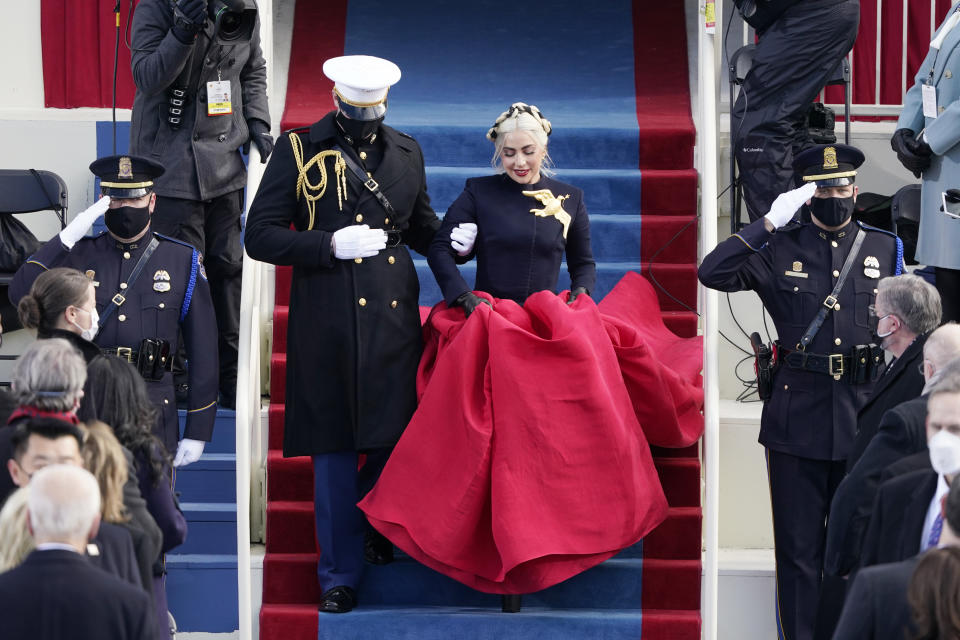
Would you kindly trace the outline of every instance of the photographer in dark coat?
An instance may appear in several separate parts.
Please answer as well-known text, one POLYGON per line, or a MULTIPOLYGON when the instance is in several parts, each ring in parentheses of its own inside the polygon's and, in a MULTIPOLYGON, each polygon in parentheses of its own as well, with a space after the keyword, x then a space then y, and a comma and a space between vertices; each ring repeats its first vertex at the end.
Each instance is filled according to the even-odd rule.
MULTIPOLYGON (((422 152, 415 140, 383 124, 388 88, 401 78, 396 64, 369 56, 345 56, 326 61, 323 72, 335 82, 334 102, 338 109, 312 125, 281 136, 247 219, 245 246, 251 257, 275 264, 293 266, 289 315, 284 444, 284 456, 312 455, 314 464, 317 540, 322 551, 317 572, 324 593, 319 610, 338 613, 356 606, 356 588, 362 571, 365 522, 355 503, 373 486, 389 453, 416 409, 416 375, 422 344, 418 299, 419 284, 408 246, 425 255, 440 222, 429 204, 422 152), (357 451, 367 453, 366 464, 357 472, 357 451)), ((367 560, 387 563, 392 557, 391 545, 367 532, 367 560)))
POLYGON ((137 89, 131 114, 130 152, 161 163, 167 170, 153 185, 158 197, 153 230, 193 245, 204 255, 218 324, 221 406, 235 407, 242 262, 241 223, 246 171, 240 147, 254 142, 264 163, 273 149, 266 89, 266 68, 260 45, 259 22, 255 20, 251 1, 235 0, 140 0, 133 17, 131 69, 137 89), (243 21, 212 20, 215 11, 230 16, 242 16, 252 30, 247 38, 243 21))

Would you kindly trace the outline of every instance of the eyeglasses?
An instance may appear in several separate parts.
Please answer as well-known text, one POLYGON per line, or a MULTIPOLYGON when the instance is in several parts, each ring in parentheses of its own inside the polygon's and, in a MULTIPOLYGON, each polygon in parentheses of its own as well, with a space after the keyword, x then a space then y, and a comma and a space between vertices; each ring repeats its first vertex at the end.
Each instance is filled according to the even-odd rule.
POLYGON ((925 374, 925 363, 920 363, 918 366, 918 370, 922 376, 926 375, 925 374))

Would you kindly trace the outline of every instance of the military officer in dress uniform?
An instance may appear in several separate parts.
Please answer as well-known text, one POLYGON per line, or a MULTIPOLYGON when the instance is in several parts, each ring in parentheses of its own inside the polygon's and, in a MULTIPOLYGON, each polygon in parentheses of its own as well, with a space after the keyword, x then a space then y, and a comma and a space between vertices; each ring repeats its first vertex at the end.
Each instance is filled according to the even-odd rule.
POLYGON ((705 286, 723 291, 755 290, 775 323, 778 335, 777 367, 772 374, 772 389, 763 409, 759 442, 766 447, 774 526, 777 572, 777 621, 782 639, 807 640, 812 637, 822 569, 825 523, 833 493, 843 476, 845 460, 854 442, 857 411, 883 367, 882 353, 873 334, 871 314, 879 278, 902 273, 902 245, 894 235, 851 221, 857 190, 853 183, 864 156, 857 148, 839 145, 814 147, 798 156, 795 166, 805 185, 777 197, 768 213, 718 245, 702 262, 698 277, 705 286), (809 202, 811 223, 790 223, 803 202, 809 202))
POLYGON ((151 232, 150 223, 156 200, 152 181, 164 172, 162 165, 137 156, 111 156, 94 161, 89 168, 100 180, 102 199, 80 214, 58 235, 44 245, 18 269, 10 286, 10 299, 15 305, 28 292, 36 276, 52 267, 71 267, 86 273, 94 282, 96 289, 95 343, 105 352, 131 361, 144 377, 151 397, 159 412, 155 433, 175 456, 174 465, 181 466, 197 460, 212 436, 218 387, 217 326, 201 254, 193 247, 182 242, 151 232), (186 426, 181 440, 171 367, 173 352, 182 333, 186 348, 190 386, 186 426), (102 214, 108 231, 94 237, 85 237, 92 225, 102 214))
POLYGON ((284 456, 312 455, 314 468, 317 542, 321 550, 317 574, 323 593, 319 611, 339 613, 353 609, 365 553, 368 561, 386 562, 392 559, 392 545, 369 530, 356 503, 374 484, 385 461, 416 408, 416 372, 422 349, 418 280, 408 246, 425 255, 440 222, 429 204, 422 151, 414 139, 384 124, 388 88, 400 79, 400 69, 390 61, 368 56, 344 56, 325 61, 323 72, 335 83, 333 98, 336 109, 309 127, 281 135, 248 216, 244 246, 252 258, 293 268, 290 301, 284 443, 284 456), (358 474, 357 452, 367 453, 366 462, 358 474))

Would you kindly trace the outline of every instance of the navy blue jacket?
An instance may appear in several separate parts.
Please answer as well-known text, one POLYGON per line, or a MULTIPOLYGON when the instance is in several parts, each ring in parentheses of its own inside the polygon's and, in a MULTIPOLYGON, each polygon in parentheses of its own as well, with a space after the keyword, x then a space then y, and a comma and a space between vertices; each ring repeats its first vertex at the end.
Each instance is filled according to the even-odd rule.
MULTIPOLYGON (((762 217, 721 243, 703 259, 698 276, 705 286, 722 291, 755 290, 775 325, 780 342, 793 349, 831 291, 853 243, 859 224, 852 222, 838 232, 827 232, 811 223, 788 225, 774 234, 766 230, 762 217)), ((781 366, 774 375, 772 398, 764 404, 759 442, 767 448, 796 456, 822 460, 845 460, 853 448, 858 408, 869 398, 871 384, 851 385, 844 376, 839 381, 828 375, 781 366)), ((902 272, 902 251, 894 235, 865 226, 866 237, 838 299, 840 309, 832 310, 806 351, 819 354, 847 354, 852 346, 872 343, 867 307, 874 303, 878 279, 902 272)))
POLYGON ((467 179, 464 191, 449 208, 431 245, 428 257, 430 266, 440 286, 447 304, 453 303, 460 295, 473 289, 521 303, 532 293, 543 290, 556 291, 560 266, 565 254, 572 288, 583 286, 589 293, 596 285, 596 268, 591 249, 589 223, 581 189, 543 176, 536 184, 518 184, 506 174, 467 179), (477 261, 476 286, 470 287, 457 269, 457 255, 450 243, 450 233, 459 223, 477 223, 478 235, 473 252, 477 261), (572 218, 565 238, 563 225, 556 217, 535 215, 531 210, 546 208, 538 199, 522 193, 547 189, 557 198, 565 197, 561 206, 572 218))
MULTIPOLYGON (((95 280, 97 310, 102 319, 113 297, 122 291, 126 300, 101 327, 94 341, 100 348, 125 347, 137 349, 144 338, 159 338, 169 342, 173 352, 182 334, 188 361, 189 394, 187 420, 183 436, 192 439, 210 441, 215 418, 218 383, 217 326, 209 287, 200 254, 190 245, 156 234, 160 244, 135 283, 129 288, 122 288, 149 241, 150 233, 137 243, 123 245, 106 232, 98 236, 81 238, 69 251, 57 236, 46 243, 19 268, 9 288, 10 301, 15 305, 28 293, 33 282, 43 271, 56 267, 72 267, 91 276, 95 280)), ((145 381, 149 396, 160 412, 155 432, 171 453, 175 452, 180 433, 172 373, 167 372, 160 381, 145 381)))

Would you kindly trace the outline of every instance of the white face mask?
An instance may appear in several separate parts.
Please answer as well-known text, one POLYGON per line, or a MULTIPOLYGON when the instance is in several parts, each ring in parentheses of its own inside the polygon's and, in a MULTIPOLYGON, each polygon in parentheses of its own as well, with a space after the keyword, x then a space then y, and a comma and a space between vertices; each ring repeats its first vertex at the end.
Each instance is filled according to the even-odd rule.
POLYGON ((930 460, 933 468, 939 475, 953 475, 960 472, 960 437, 941 429, 932 437, 928 443, 930 460))
POLYGON ((98 322, 99 324, 99 316, 95 307, 91 312, 78 307, 79 311, 84 311, 90 315, 90 327, 85 329, 76 322, 75 321, 71 321, 73 325, 80 329, 81 333, 81 337, 88 341, 93 341, 99 329, 98 322))

